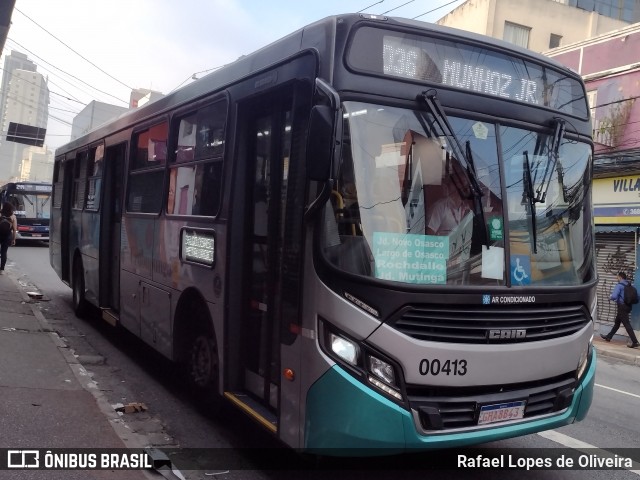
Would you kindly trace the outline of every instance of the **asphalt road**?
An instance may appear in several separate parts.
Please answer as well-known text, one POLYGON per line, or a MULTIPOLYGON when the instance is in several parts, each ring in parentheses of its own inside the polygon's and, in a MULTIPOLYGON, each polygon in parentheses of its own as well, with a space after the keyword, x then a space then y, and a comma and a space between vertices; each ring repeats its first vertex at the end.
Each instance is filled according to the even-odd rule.
MULTIPOLYGON (((159 447, 218 448, 275 447, 274 440, 240 413, 226 408, 223 416, 215 416, 187 394, 180 376, 175 367, 122 330, 116 330, 98 319, 80 320, 73 315, 71 308, 71 290, 60 281, 49 265, 47 245, 27 246, 10 247, 8 268, 25 288, 40 290, 45 295, 40 307, 44 315, 80 358, 112 405, 140 402, 148 406, 148 412, 127 415, 123 418, 133 430, 146 435, 150 442, 159 447)), ((379 461, 363 459, 350 463, 322 460, 308 463, 304 472, 283 467, 277 470, 241 469, 226 472, 213 469, 182 471, 187 479, 221 478, 227 479, 330 478, 394 479, 399 477, 420 479, 495 478, 568 479, 637 479, 640 474, 640 464, 635 464, 632 471, 607 469, 582 471, 577 469, 516 471, 478 468, 474 466, 461 466, 449 472, 436 469, 444 455, 466 454, 470 458, 479 455, 495 455, 496 449, 536 449, 519 451, 533 459, 544 458, 546 452, 574 455, 578 452, 603 458, 615 449, 634 448, 636 458, 640 447, 640 367, 600 357, 596 378, 596 388, 592 407, 586 421, 557 430, 502 441, 454 452, 438 452, 400 460, 379 461)), ((254 459, 247 453, 247 465, 255 465, 254 459)))

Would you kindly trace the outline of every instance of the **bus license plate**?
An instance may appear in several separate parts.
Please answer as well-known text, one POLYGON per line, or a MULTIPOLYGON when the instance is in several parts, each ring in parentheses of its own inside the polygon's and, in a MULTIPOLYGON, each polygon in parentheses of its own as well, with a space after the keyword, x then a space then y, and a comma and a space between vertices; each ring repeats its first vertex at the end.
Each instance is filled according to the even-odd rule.
POLYGON ((514 402, 500 404, 486 405, 481 407, 478 421, 478 425, 507 421, 517 419, 521 419, 524 417, 525 401, 518 401, 514 402))

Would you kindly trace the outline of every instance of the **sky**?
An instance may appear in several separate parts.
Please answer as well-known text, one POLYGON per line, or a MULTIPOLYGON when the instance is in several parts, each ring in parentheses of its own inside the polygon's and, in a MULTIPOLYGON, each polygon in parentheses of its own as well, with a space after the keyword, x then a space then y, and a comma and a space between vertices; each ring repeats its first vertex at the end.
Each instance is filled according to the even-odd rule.
POLYGON ((127 107, 131 88, 144 88, 168 93, 193 81, 192 75, 201 76, 317 20, 330 15, 362 11, 367 13, 410 18, 428 22, 436 21, 461 4, 464 0, 322 0, 318 2, 291 0, 68 0, 63 2, 48 0, 17 0, 0 64, 0 69, 4 64, 4 56, 14 50, 24 53, 38 66, 37 71, 48 78, 50 94, 49 121, 45 143, 51 151, 68 141, 74 116, 93 100, 127 107))

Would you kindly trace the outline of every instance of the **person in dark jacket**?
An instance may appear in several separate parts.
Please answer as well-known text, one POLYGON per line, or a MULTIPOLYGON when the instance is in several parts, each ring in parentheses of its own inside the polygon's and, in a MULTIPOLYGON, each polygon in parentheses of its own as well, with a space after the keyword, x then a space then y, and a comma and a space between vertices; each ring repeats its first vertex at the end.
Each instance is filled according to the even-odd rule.
POLYGON ((16 244, 17 221, 14 213, 14 209, 12 204, 8 202, 4 202, 0 211, 0 215, 11 221, 11 230, 5 237, 0 239, 0 274, 4 274, 4 271, 7 260, 7 253, 9 246, 16 244))
POLYGON ((621 271, 617 275, 618 282, 615 286, 610 296, 610 300, 616 302, 617 307, 617 311, 613 327, 607 335, 601 334, 601 336, 606 342, 610 341, 613 336, 617 331, 622 323, 624 326, 631 341, 631 344, 626 345, 630 348, 637 348, 640 344, 630 323, 629 315, 632 308, 624 303, 624 287, 630 283, 627 278, 626 273, 621 271))

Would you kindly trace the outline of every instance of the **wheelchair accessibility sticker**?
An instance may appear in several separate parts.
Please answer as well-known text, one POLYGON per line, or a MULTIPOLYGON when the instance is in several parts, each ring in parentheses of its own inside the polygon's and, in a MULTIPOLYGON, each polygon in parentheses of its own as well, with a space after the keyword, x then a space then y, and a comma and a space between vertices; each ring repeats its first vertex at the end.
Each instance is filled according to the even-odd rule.
POLYGON ((520 285, 518 286, 529 285, 531 282, 531 266, 530 257, 526 255, 511 255, 510 261, 511 281, 512 285, 520 285))

